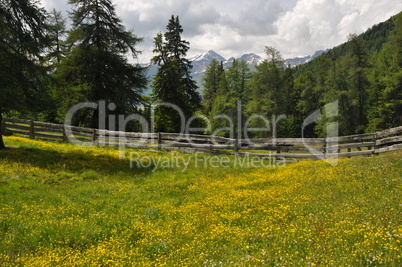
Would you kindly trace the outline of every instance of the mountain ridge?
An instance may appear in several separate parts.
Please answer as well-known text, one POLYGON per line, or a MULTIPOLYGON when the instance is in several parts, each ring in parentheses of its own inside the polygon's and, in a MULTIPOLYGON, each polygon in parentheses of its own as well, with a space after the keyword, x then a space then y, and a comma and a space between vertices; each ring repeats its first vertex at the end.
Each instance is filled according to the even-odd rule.
MULTIPOLYGON (((228 68, 232 65, 234 60, 242 60, 246 61, 251 70, 254 70, 256 65, 261 64, 265 59, 254 53, 247 53, 238 58, 233 57, 226 59, 222 56, 213 50, 209 50, 201 54, 188 59, 192 62, 192 74, 193 78, 197 83, 200 88, 202 87, 202 79, 207 68, 214 59, 224 62, 223 63, 224 68, 228 68)), ((293 67, 304 64, 309 62, 323 53, 329 49, 317 51, 312 55, 304 57, 299 57, 285 60, 285 65, 288 66, 293 67)), ((147 75, 151 80, 157 72, 157 66, 148 62, 147 64, 139 64, 144 67, 148 67, 147 75)), ((145 94, 150 93, 150 89, 145 90, 145 94)))
MULTIPOLYGON (((192 63, 193 67, 192 72, 193 75, 204 73, 209 64, 215 59, 223 62, 223 67, 227 68, 231 66, 234 60, 242 60, 246 61, 251 68, 262 63, 264 59, 258 55, 254 53, 247 53, 237 58, 233 57, 226 59, 222 56, 213 50, 208 51, 190 58, 189 59, 192 63)), ((313 55, 309 55, 304 57, 300 57, 285 59, 285 65, 293 67, 309 62, 315 58, 328 51, 328 50, 322 50, 316 51, 313 55)), ((156 72, 156 66, 150 63, 142 63, 141 66, 149 67, 148 75, 152 77, 156 72)))

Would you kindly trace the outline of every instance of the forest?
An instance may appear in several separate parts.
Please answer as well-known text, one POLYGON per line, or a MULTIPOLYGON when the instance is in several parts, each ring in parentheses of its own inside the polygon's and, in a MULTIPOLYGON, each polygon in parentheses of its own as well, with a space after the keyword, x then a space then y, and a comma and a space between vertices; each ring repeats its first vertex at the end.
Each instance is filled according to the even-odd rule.
MULTIPOLYGON (((203 110, 210 119, 220 114, 236 115, 236 102, 241 100, 242 108, 242 117, 249 118, 254 114, 260 114, 269 119, 283 115, 287 116, 278 123, 277 136, 282 137, 300 137, 302 133, 302 126, 304 121, 309 115, 318 110, 325 114, 324 106, 337 100, 338 110, 336 115, 329 118, 323 116, 315 123, 305 128, 304 136, 315 137, 325 136, 327 123, 337 121, 339 128, 339 136, 372 132, 402 125, 402 14, 398 14, 387 21, 374 26, 361 35, 350 34, 347 42, 330 50, 308 63, 292 68, 286 66, 278 48, 266 46, 266 60, 252 72, 244 62, 235 62, 229 69, 223 69, 218 61, 211 62, 204 77, 203 110)), ((262 120, 255 120, 249 123, 255 127, 262 127, 267 123, 262 120)), ((216 120, 214 128, 223 127, 222 120, 216 120)))
MULTIPOLYGON (((205 126, 204 134, 228 135, 230 126, 242 129, 246 122, 249 127, 262 128, 268 123, 261 118, 275 121, 278 117, 277 129, 269 132, 254 133, 253 137, 299 137, 303 134, 308 137, 325 136, 327 122, 338 121, 340 135, 370 132, 402 125, 402 13, 373 27, 361 35, 350 34, 346 43, 330 50, 309 63, 292 68, 285 66, 279 47, 265 46, 266 60, 252 71, 244 61, 235 61, 231 67, 225 69, 220 62, 214 61, 208 66, 203 82, 202 94, 191 76, 191 62, 185 58, 191 44, 182 38, 183 28, 177 15, 167 19, 166 32, 158 34, 154 40, 154 56, 151 61, 158 66, 158 73, 152 78, 146 77, 146 68, 132 62, 140 52, 135 48, 142 39, 126 28, 116 13, 112 0, 69 0, 72 10, 69 17, 72 23, 69 28, 65 19, 58 10, 46 11, 34 1, 26 0, 17 1, 5 0, 0 5, 0 117, 13 117, 59 123, 63 123, 70 108, 78 103, 105 101, 111 114, 126 116, 136 114, 154 121, 156 131, 178 132, 180 118, 175 110, 159 103, 170 103, 181 108, 186 120, 195 115, 194 126, 205 126), (337 100, 339 110, 335 116, 330 117, 321 116, 319 120, 302 130, 302 126, 308 116, 318 110, 325 115, 325 105, 337 100), (150 81, 153 93, 147 96, 142 93, 150 81), (221 120, 222 116, 232 119, 236 125, 229 125, 227 120, 221 120), (212 123, 205 124, 206 119, 212 123), (151 107, 156 105, 152 113, 151 107)), ((74 125, 99 128, 99 109, 85 109, 75 113, 73 120, 74 125)), ((124 131, 142 131, 139 123, 133 120, 124 131)), ((108 119, 103 128, 116 129, 116 121, 108 119)), ((5 146, 0 137, 0 148, 5 146)))

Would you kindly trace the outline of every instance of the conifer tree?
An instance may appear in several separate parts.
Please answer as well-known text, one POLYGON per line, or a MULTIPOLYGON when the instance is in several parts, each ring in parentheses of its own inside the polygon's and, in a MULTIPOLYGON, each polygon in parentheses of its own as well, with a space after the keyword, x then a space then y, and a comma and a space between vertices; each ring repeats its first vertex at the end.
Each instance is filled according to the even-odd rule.
MULTIPOLYGON (((285 96, 287 91, 284 87, 284 68, 283 70, 284 62, 278 50, 273 47, 266 47, 265 51, 267 55, 267 59, 262 62, 261 64, 256 66, 256 71, 253 75, 250 82, 250 93, 251 99, 247 105, 247 111, 248 115, 258 114, 263 116, 268 119, 275 115, 280 115, 286 113, 285 96)), ((265 122, 256 120, 250 125, 264 128, 265 122)))
POLYGON ((349 53, 350 59, 350 72, 347 78, 350 88, 350 100, 352 104, 353 112, 355 116, 354 125, 357 133, 364 133, 365 127, 367 123, 366 105, 367 99, 367 92, 369 85, 369 81, 367 77, 367 72, 369 68, 369 57, 365 42, 362 38, 354 34, 349 35, 349 40, 351 48, 349 53))
POLYGON ((389 39, 389 42, 385 44, 378 55, 376 55, 373 61, 375 63, 370 75, 371 87, 369 93, 369 106, 368 111, 369 125, 368 127, 371 132, 378 130, 382 130, 402 125, 402 18, 400 15, 393 18, 394 26, 395 24, 394 30, 389 39))
POLYGON ((61 12, 56 10, 57 9, 52 9, 48 16, 49 31, 50 45, 48 48, 47 60, 48 60, 50 64, 60 63, 63 58, 65 57, 66 53, 67 47, 64 41, 65 36, 67 32, 66 27, 66 19, 63 17, 61 12))
POLYGON ((203 80, 204 91, 203 92, 203 105, 204 111, 207 116, 210 116, 210 114, 214 105, 214 101, 217 96, 217 92, 219 88, 224 71, 223 66, 223 62, 219 62, 217 59, 213 59, 210 64, 207 68, 204 75, 203 80))
MULTIPOLYGON (((73 25, 68 35, 67 42, 71 50, 67 56, 60 65, 58 71, 60 79, 64 81, 66 85, 61 93, 65 110, 79 101, 96 102, 102 100, 116 105, 115 114, 130 114, 137 111, 137 107, 142 101, 141 94, 146 85, 146 79, 143 68, 136 64, 129 63, 127 57, 130 53, 135 60, 139 52, 134 48, 142 39, 135 36, 132 31, 126 30, 121 21, 116 14, 114 6, 110 0, 70 0, 69 4, 73 5, 73 10, 71 14, 73 25)), ((73 123, 98 128, 98 118, 99 112, 95 110, 85 110, 73 119, 73 123)))
MULTIPOLYGON (((42 55, 47 44, 46 29, 46 14, 45 10, 39 7, 36 2, 28 0, 2 0, 0 3, 0 101, 0 123, 2 120, 2 114, 9 111, 15 110, 22 111, 29 108, 32 110, 41 106, 38 100, 44 96, 43 83, 46 77, 45 70, 42 66, 42 55)), ((5 148, 2 136, 3 130, 0 125, 0 149, 5 148)))
MULTIPOLYGON (((238 136, 242 133, 234 130, 241 130, 242 125, 238 125, 239 121, 239 117, 241 119, 240 123, 243 124, 243 113, 239 115, 238 105, 241 104, 241 109, 243 112, 243 106, 245 105, 248 99, 247 92, 247 85, 251 75, 250 69, 245 61, 234 60, 231 66, 224 71, 223 68, 219 78, 219 82, 209 117, 212 121, 213 132, 222 129, 226 128, 231 130, 231 134, 238 136), (222 115, 230 118, 230 122, 226 119, 222 119, 222 115), (216 120, 217 116, 221 118, 216 120)), ((220 135, 229 136, 228 131, 224 131, 216 132, 220 135)))
MULTIPOLYGON (((154 103, 167 103, 176 105, 182 110, 186 118, 191 117, 200 106, 201 102, 201 97, 197 90, 197 86, 191 75, 192 63, 185 57, 189 49, 189 43, 181 38, 183 30, 178 16, 174 17, 173 14, 166 27, 167 31, 162 35, 160 32, 155 38, 154 43, 155 47, 153 51, 157 55, 152 58, 152 62, 159 66, 157 73, 152 84, 153 91, 152 96, 154 103)), ((180 114, 175 110, 170 107, 160 105, 155 110, 155 130, 165 132, 179 132, 181 129, 181 121, 180 114)))

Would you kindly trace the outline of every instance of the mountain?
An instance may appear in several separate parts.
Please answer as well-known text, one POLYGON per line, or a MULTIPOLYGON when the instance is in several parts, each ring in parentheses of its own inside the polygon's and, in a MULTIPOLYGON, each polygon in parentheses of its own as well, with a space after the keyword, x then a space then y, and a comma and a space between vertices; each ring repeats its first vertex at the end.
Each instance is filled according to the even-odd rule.
MULTIPOLYGON (((228 68, 232 65, 234 60, 242 60, 246 61, 252 71, 255 71, 255 66, 261 64, 264 60, 263 58, 254 53, 245 54, 238 58, 231 57, 227 60, 213 50, 210 50, 202 54, 189 58, 193 65, 192 74, 193 78, 201 88, 202 86, 202 79, 207 68, 214 59, 224 62, 223 63, 224 68, 228 68)), ((314 55, 301 58, 285 59, 286 66, 290 65, 292 67, 309 62, 315 58, 327 51, 320 50, 314 53, 314 55)), ((157 72, 157 66, 150 64, 140 64, 143 66, 148 68, 147 74, 150 80, 151 80, 157 72)), ((151 89, 147 89, 144 93, 149 94, 151 89)))
POLYGON ((255 66, 261 64, 264 60, 263 58, 253 53, 249 53, 251 54, 246 54, 239 58, 238 60, 242 61, 240 60, 246 61, 246 63, 250 66, 255 66))
MULTIPOLYGON (((225 68, 230 67, 235 59, 234 56, 227 60, 223 57, 214 51, 209 49, 209 51, 188 59, 192 62, 193 67, 192 72, 193 75, 204 73, 206 69, 214 59, 219 60, 217 61, 222 61, 225 68)), ((264 59, 254 53, 245 54, 235 60, 243 60, 247 62, 250 67, 253 67, 257 65, 262 63, 264 59)), ((140 64, 144 67, 148 67, 148 76, 151 77, 156 74, 157 68, 155 65, 149 64, 140 64)))
MULTIPOLYGON (((264 60, 263 58, 254 53, 245 54, 240 57, 236 59, 236 58, 232 57, 227 60, 212 50, 189 59, 193 65, 193 69, 192 73, 194 77, 204 73, 206 69, 212 61, 214 59, 218 60, 223 62, 223 66, 226 68, 230 67, 233 63, 234 60, 241 60, 246 61, 252 71, 255 66, 261 64, 264 60)), ((317 51, 312 55, 304 57, 299 57, 295 58, 287 59, 285 61, 286 66, 290 65, 292 67, 307 63, 324 53, 328 51, 328 50, 323 50, 317 51)))
POLYGON ((234 60, 244 60, 249 66, 252 71, 255 71, 255 66, 260 64, 265 60, 259 56, 254 53, 245 54, 240 57, 236 59, 232 57, 227 60, 225 60, 222 56, 211 50, 201 55, 194 57, 190 59, 192 61, 193 67, 192 75, 194 79, 200 88, 202 88, 202 79, 207 68, 214 58, 218 60, 218 61, 222 61, 224 68, 228 68, 232 65, 234 60))
POLYGON ((246 61, 248 65, 252 68, 257 65, 262 63, 264 59, 254 53, 245 54, 239 58, 235 59, 234 56, 227 60, 223 57, 214 51, 212 50, 211 50, 207 52, 189 59, 192 62, 193 68, 192 72, 193 76, 197 76, 199 74, 203 74, 212 61, 213 60, 215 59, 223 62, 223 67, 227 68, 231 66, 234 60, 242 60, 246 61))
POLYGON ((231 66, 232 66, 234 60, 242 60, 246 62, 252 71, 253 69, 254 71, 255 66, 261 64, 264 60, 263 58, 259 56, 254 53, 248 53, 250 54, 245 54, 241 56, 242 57, 235 59, 237 58, 232 57, 225 61, 223 63, 224 68, 228 68, 231 66))
MULTIPOLYGON (((349 135, 374 132, 402 125, 402 101, 401 78, 402 46, 402 12, 382 23, 376 25, 359 35, 351 34, 348 41, 326 51, 318 51, 310 56, 287 59, 286 62, 292 66, 292 77, 283 68, 278 73, 286 78, 286 82, 279 83, 280 87, 273 88, 257 82, 253 85, 252 93, 241 95, 241 100, 251 112, 263 112, 263 114, 280 114, 287 112, 291 119, 282 124, 283 128, 279 133, 279 137, 300 137, 300 133, 297 129, 303 128, 303 133, 308 137, 326 136, 325 124, 329 118, 325 118, 305 128, 301 123, 311 114, 321 111, 321 107, 335 104, 332 113, 336 114, 336 118, 330 118, 337 122, 339 135, 349 135), (266 92, 262 90, 275 90, 276 98, 281 100, 282 110, 271 104, 276 99, 268 99, 271 92, 266 92), (288 98, 291 91, 292 99, 288 98), (252 101, 247 104, 248 99, 252 101)), ((216 58, 222 59, 212 50, 192 59, 197 73, 193 75, 202 91, 202 79, 207 63, 216 58)), ((222 114, 228 110, 226 104, 238 99, 233 98, 231 92, 227 92, 226 102, 220 101, 213 103, 214 110, 222 110, 222 114)), ((253 54, 247 54, 241 57, 251 64, 257 64, 259 58, 253 54)), ((224 61, 225 66, 230 66, 235 57, 224 61)))
MULTIPOLYGON (((260 64, 265 60, 263 58, 254 53, 245 54, 238 58, 231 57, 227 60, 213 50, 210 50, 202 54, 189 58, 193 65, 192 74, 196 76, 204 73, 206 69, 214 59, 218 60, 223 62, 223 67, 227 68, 231 66, 234 60, 243 60, 247 62, 251 69, 260 64)), ((285 60, 286 66, 290 65, 292 67, 302 64, 307 63, 329 50, 322 50, 315 52, 312 56, 300 57, 285 60)), ((148 76, 152 77, 156 74, 157 70, 157 66, 150 64, 140 64, 143 66, 148 67, 148 76)))
MULTIPOLYGON (((201 88, 202 84, 202 79, 207 68, 214 59, 218 60, 223 62, 223 66, 226 68, 230 67, 235 59, 234 57, 227 60, 223 57, 214 51, 210 50, 202 54, 188 59, 192 62, 193 67, 192 71, 192 75, 194 79, 201 88)), ((263 58, 253 53, 248 53, 250 54, 245 54, 236 60, 243 60, 247 62, 252 70, 257 65, 263 63, 263 58)), ((140 64, 144 67, 148 67, 147 75, 151 81, 157 71, 157 66, 152 64, 140 64)), ((146 89, 144 94, 150 94, 150 89, 146 89)))
POLYGON ((310 62, 311 61, 322 54, 328 51, 328 48, 326 51, 322 50, 316 51, 311 57, 311 55, 304 57, 299 57, 288 59, 285 60, 286 67, 287 66, 291 65, 289 66, 293 67, 310 62))
POLYGON ((221 56, 214 51, 213 50, 209 50, 208 52, 202 54, 189 59, 192 63, 193 67, 192 72, 193 75, 205 72, 206 68, 209 66, 213 59, 215 59, 219 61, 226 61, 226 59, 221 56))

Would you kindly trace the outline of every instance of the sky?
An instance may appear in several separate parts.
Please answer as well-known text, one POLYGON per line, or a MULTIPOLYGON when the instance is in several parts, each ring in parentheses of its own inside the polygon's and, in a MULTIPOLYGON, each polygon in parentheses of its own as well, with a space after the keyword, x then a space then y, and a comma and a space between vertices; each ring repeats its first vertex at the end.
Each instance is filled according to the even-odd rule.
MULTIPOLYGON (((230 0, 111 0, 115 5, 117 14, 122 20, 124 25, 138 36, 143 38, 142 42, 137 45, 137 49, 143 52, 138 56, 138 63, 148 63, 152 56, 153 41, 158 32, 166 32, 166 26, 172 14, 177 15, 183 28, 182 38, 190 42, 190 49, 186 56, 190 57, 201 54, 209 50, 213 50, 227 59, 231 57, 238 57, 247 53, 255 53, 265 58, 264 49, 267 45, 278 48, 284 58, 291 58, 312 55, 316 51, 334 47, 347 41, 347 36, 352 33, 360 34, 375 25, 388 19, 402 10, 402 0, 230 0)), ((41 4, 49 11, 54 8, 61 11, 66 16, 71 7, 66 0, 40 0, 41 4)))

